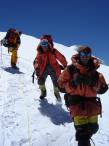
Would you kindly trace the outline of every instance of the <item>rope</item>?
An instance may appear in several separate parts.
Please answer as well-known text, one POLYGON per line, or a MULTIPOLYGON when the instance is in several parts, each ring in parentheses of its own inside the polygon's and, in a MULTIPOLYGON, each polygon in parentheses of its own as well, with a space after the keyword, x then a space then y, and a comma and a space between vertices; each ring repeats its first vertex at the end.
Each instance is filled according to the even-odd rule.
POLYGON ((29 112, 27 112, 28 124, 28 136, 29 146, 33 146, 31 144, 31 137, 30 124, 30 119, 29 112))
MULTIPOLYGON (((28 145, 31 146, 32 146, 31 143, 31 136, 30 123, 30 115, 28 111, 29 110, 26 110, 27 122, 27 126, 28 140, 28 145)), ((3 133, 2 131, 3 140, 2 145, 5 146, 5 131, 4 127, 5 129, 4 122, 4 118, 2 118, 2 127, 3 133)), ((19 80, 21 87, 21 89, 20 90, 22 95, 24 96, 24 88, 25 86, 23 81, 22 83, 23 79, 22 81, 19 75, 19 80)), ((5 99, 4 97, 3 106, 3 114, 1 115, 4 115, 5 111, 5 99)), ((0 52, 1 56, 2 59, 2 55, 7 56, 11 57, 9 56, 11 55, 3 54, 2 53, 2 49, 1 47, 1 54, 0 52)), ((0 79, 2 76, 3 70, 1 70, 0 75, 0 79)), ((23 59, 26 61, 30 62, 30 61, 20 57, 17 57, 23 59)), ((26 106, 26 101, 24 100, 25 108, 26 106)), ((2 67, 3 63, 3 60, 1 59, 2 60, 1 65, 2 67)), ((18 68, 19 66, 19 61, 18 63, 18 68)))
MULTIPOLYGON (((27 120, 27 128, 28 136, 28 140, 29 146, 33 146, 31 144, 31 136, 30 123, 30 115, 28 110, 26 110, 27 120)), ((20 78, 19 77, 20 86, 21 84, 21 89, 20 90, 22 95, 24 96, 24 92, 25 94, 24 89, 25 86, 23 80, 20 78)), ((26 101, 24 97, 24 102, 26 108, 26 101)))
MULTIPOLYGON (((1 52, 0 54, 1 58, 0 56, 1 64, 1 68, 3 64, 2 55, 2 46, 0 44, 1 52)), ((2 69, 0 73, 0 78, 1 78, 3 71, 2 69)))
POLYGON ((2 45, 1 47, 1 64, 2 62, 2 45))
POLYGON ((3 97, 3 106, 2 117, 1 121, 2 127, 2 138, 3 136, 2 141, 2 145, 5 146, 5 138, 6 140, 5 135, 5 128, 4 119, 4 115, 6 111, 5 110, 6 100, 5 102, 5 97, 3 97))
MULTIPOLYGON (((6 111, 5 110, 6 101, 5 100, 5 95, 3 98, 3 106, 2 117, 1 121, 2 127, 2 138, 3 136, 2 141, 2 145, 5 146, 5 128, 4 124, 5 126, 4 121, 4 115, 6 111)), ((3 61, 2 56, 3 55, 2 50, 2 46, 0 42, 0 49, 1 47, 0 51, 1 49, 0 53, 0 57, 1 55, 0 59, 1 61, 0 60, 1 64, 0 67, 4 66, 3 65, 3 61)), ((2 77, 3 69, 1 69, 0 75, 0 79, 2 77)))
POLYGON ((5 110, 6 100, 5 102, 5 97, 3 97, 3 106, 2 119, 2 131, 3 129, 2 133, 3 139, 3 143, 2 141, 3 146, 5 146, 5 128, 4 124, 5 126, 4 121, 4 115, 6 111, 5 110))
POLYGON ((3 71, 2 69, 0 73, 0 78, 1 78, 3 71))
POLYGON ((94 146, 95 146, 95 144, 92 138, 91 139, 91 140, 94 146))
MULTIPOLYGON (((30 116, 28 111, 26 109, 27 121, 27 126, 28 140, 29 146, 33 146, 31 144, 31 134, 30 130, 31 132, 30 127, 30 116)), ((2 127, 3 133, 2 131, 3 140, 2 145, 4 146, 5 144, 5 132, 4 127, 5 129, 4 122, 4 118, 2 118, 2 127)), ((22 95, 24 96, 24 91, 23 90, 25 86, 20 77, 19 75, 19 79, 20 85, 22 85, 21 89, 20 90, 22 95)), ((2 55, 5 56, 9 56, 10 58, 10 55, 8 54, 3 54, 2 51, 2 47, 0 47, 1 49, 1 54, 0 52, 1 58, 1 67, 3 64, 2 55)), ((3 114, 1 115, 4 115, 5 111, 5 99, 4 97, 3 106, 3 114)), ((24 58, 18 57, 19 58, 20 58, 26 61, 30 62, 31 61, 24 58)), ((0 79, 2 77, 3 69, 2 69, 0 73, 0 79)), ((26 106, 26 100, 24 104, 25 104, 25 108, 26 106)), ((19 66, 19 60, 18 62, 18 68, 19 66)))

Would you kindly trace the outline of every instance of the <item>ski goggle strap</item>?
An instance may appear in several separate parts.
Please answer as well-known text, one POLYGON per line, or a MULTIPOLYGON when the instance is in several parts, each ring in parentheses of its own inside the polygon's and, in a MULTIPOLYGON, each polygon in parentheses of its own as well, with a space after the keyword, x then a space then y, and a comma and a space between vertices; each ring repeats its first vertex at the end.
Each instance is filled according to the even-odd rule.
POLYGON ((48 40, 44 39, 45 40, 41 40, 40 45, 42 47, 47 47, 48 45, 48 40))
POLYGON ((91 55, 91 53, 89 52, 80 52, 79 55, 81 57, 90 57, 91 55))

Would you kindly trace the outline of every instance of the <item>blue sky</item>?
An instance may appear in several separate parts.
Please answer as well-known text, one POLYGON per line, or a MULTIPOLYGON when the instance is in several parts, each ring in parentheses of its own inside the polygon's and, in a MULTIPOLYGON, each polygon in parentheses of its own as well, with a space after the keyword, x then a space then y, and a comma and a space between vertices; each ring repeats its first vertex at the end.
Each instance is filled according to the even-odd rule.
POLYGON ((17 0, 19 1, 13 0, 2 0, 0 3, 1 7, 0 8, 0 31, 7 31, 9 27, 14 27, 19 30, 26 34, 39 38, 42 34, 52 34, 54 41, 63 44, 67 46, 84 44, 89 46, 94 49, 93 50, 93 54, 102 59, 105 63, 109 65, 109 54, 109 19, 109 1, 107 0, 17 0))

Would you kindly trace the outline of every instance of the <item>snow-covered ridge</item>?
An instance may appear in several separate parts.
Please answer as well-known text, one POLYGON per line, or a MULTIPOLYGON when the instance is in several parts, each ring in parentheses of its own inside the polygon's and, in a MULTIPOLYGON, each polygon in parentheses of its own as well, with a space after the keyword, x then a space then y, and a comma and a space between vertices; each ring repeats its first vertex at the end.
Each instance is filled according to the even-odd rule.
MULTIPOLYGON (((36 47, 39 43, 39 39, 29 36, 23 34, 21 37, 21 45, 18 52, 18 65, 21 71, 15 71, 10 68, 10 55, 7 51, 7 48, 0 46, 0 105, 0 146, 72 146, 76 146, 75 137, 75 131, 73 125, 69 116, 69 113, 64 105, 63 94, 61 94, 62 98, 62 105, 57 105, 53 92, 53 87, 49 76, 46 82, 47 90, 47 101, 43 102, 39 101, 40 92, 38 88, 37 81, 35 81, 35 84, 32 84, 32 80, 31 76, 33 71, 32 63, 36 55, 36 47)), ((109 146, 109 130, 108 126, 109 112, 108 108, 109 106, 108 97, 109 99, 109 91, 104 95, 100 96, 103 104, 103 118, 100 118, 99 122, 100 124, 100 129, 97 134, 93 138, 95 143, 99 146, 109 146)), ((66 46, 56 43, 55 42, 55 47, 65 55, 69 63, 71 62, 71 56, 76 53, 75 48, 66 46)), ((109 76, 108 78, 109 71, 109 67, 105 66, 106 65, 101 65, 99 71, 103 73, 105 77, 107 82, 109 83, 109 76)), ((0 40, 6 35, 2 31, 0 34, 0 40)))

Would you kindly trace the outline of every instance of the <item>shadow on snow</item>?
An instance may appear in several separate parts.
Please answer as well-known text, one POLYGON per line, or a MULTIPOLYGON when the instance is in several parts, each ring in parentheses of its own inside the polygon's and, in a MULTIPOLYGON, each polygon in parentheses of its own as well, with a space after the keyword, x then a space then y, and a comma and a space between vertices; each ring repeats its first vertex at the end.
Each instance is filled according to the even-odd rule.
POLYGON ((15 69, 11 67, 7 67, 5 68, 1 68, 3 69, 7 72, 14 74, 25 74, 22 72, 18 70, 20 69, 15 69))
POLYGON ((40 107, 38 108, 42 115, 49 117, 52 122, 57 125, 63 124, 64 126, 64 123, 71 123, 72 122, 70 118, 69 113, 63 109, 61 105, 57 104, 59 105, 54 105, 47 102, 49 101, 45 100, 42 100, 44 101, 40 101, 40 107))

